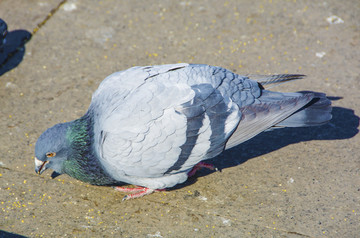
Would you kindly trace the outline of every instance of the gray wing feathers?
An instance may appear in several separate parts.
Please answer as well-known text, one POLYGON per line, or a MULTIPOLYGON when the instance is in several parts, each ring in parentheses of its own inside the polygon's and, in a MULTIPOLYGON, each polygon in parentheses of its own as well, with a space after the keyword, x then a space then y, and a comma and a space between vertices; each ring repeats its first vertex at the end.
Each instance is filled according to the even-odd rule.
MULTIPOLYGON (((126 182, 124 176, 160 177, 167 173, 172 174, 189 171, 196 163, 204 159, 214 157, 223 151, 226 141, 236 128, 241 118, 257 130, 258 126, 250 120, 246 121, 251 115, 250 110, 254 111, 271 103, 258 101, 261 91, 257 82, 218 67, 199 65, 178 64, 152 67, 136 67, 111 75, 103 81, 95 93, 90 107, 93 111, 94 117, 94 133, 99 136, 95 138, 96 150, 99 154, 103 165, 115 179, 126 182), (241 111, 240 108, 245 108, 255 102, 259 104, 259 108, 249 106, 248 110, 241 111), (246 113, 245 117, 241 113, 246 113)), ((274 124, 258 120, 267 128, 274 124)), ((262 118, 265 112, 258 112, 257 118, 262 118)), ((270 114, 274 111, 273 106, 268 109, 270 114)), ((240 136, 242 142, 246 140, 240 136)))
POLYGON ((226 145, 226 149, 231 148, 253 137, 280 122, 294 113, 308 103, 313 98, 313 94, 287 93, 279 93, 267 91, 263 91, 263 94, 256 103, 241 108, 242 116, 240 123, 233 134, 229 139, 226 145))
POLYGON ((96 115, 95 134, 100 135, 96 142, 102 163, 116 179, 123 181, 124 174, 134 176, 159 177, 166 173, 175 173, 187 171, 204 158, 212 157, 220 153, 224 148, 225 142, 235 129, 241 117, 238 105, 231 100, 231 96, 242 98, 240 90, 245 89, 243 94, 248 94, 243 103, 251 103, 256 99, 252 94, 255 89, 253 84, 221 68, 198 65, 189 66, 181 64, 177 65, 132 68, 129 72, 125 71, 109 76, 100 86, 98 91, 94 94, 92 105, 102 103, 107 106, 93 107, 96 115), (98 107, 102 111, 95 111, 98 107))
MULTIPOLYGON (((125 171, 130 175, 158 174, 167 170, 161 171, 162 166, 158 164, 167 162, 160 159, 167 157, 172 158, 176 158, 176 149, 185 143, 186 120, 185 116, 175 112, 173 108, 169 108, 163 107, 158 101, 154 100, 154 104, 150 102, 144 105, 140 101, 137 104, 125 106, 133 106, 134 110, 125 118, 121 117, 121 110, 104 122, 103 131, 111 131, 112 136, 118 138, 122 138, 127 141, 131 141, 131 149, 135 149, 130 155, 124 154, 122 150, 118 148, 118 144, 110 141, 105 141, 103 148, 104 153, 103 160, 107 159, 107 151, 111 151, 108 147, 116 147, 112 150, 117 150, 118 155, 109 162, 125 171), (128 166, 132 165, 134 160, 140 159, 143 166, 148 171, 140 171, 139 167, 130 170, 128 166), (169 153, 175 153, 173 156, 168 156, 169 153), (155 169, 151 172, 154 167, 155 169)), ((180 90, 176 93, 177 97, 172 96, 172 100, 181 101, 188 101, 191 94, 189 87, 189 92, 182 96, 180 90)), ((171 104, 171 102, 168 98, 168 103, 171 104)), ((169 163, 172 163, 170 158, 169 163)), ((167 166, 163 164, 165 168, 167 166)))
POLYGON ((195 98, 191 101, 181 105, 182 108, 177 110, 187 116, 187 123, 186 140, 185 144, 181 146, 181 153, 177 161, 166 173, 173 173, 179 171, 185 171, 190 169, 201 160, 215 156, 223 151, 225 142, 228 137, 233 131, 240 119, 238 107, 228 99, 224 98, 220 91, 212 86, 211 84, 201 84, 192 86, 195 93, 195 98), (225 128, 227 124, 229 126, 225 128))
MULTIPOLYGON (((99 121, 104 120, 113 114, 115 110, 123 105, 121 102, 123 101, 136 90, 140 88, 144 84, 146 80, 167 71, 170 71, 188 66, 188 64, 177 64, 173 65, 166 65, 150 67, 149 66, 143 67, 134 67, 127 70, 114 73, 104 79, 92 96, 92 101, 90 107, 93 110, 97 110, 101 112, 99 121)), ((138 100, 151 100, 154 96, 149 94, 160 90, 155 90, 161 85, 149 85, 149 92, 145 91, 140 94, 133 96, 133 99, 138 100)), ((120 108, 125 111, 121 114, 131 114, 130 108, 120 108)))
POLYGON ((154 67, 153 71, 148 67, 141 67, 133 68, 127 71, 116 73, 108 77, 94 94, 91 109, 94 115, 94 133, 99 136, 95 138, 96 150, 99 154, 104 167, 108 169, 110 173, 118 176, 120 181, 124 181, 124 174, 136 176, 158 176, 176 161, 156 159, 165 157, 176 158, 180 153, 178 148, 185 142, 186 120, 185 116, 175 112, 176 105, 190 101, 195 94, 188 85, 182 84, 166 86, 159 82, 148 80, 154 75, 187 66, 184 64, 160 67, 154 67), (141 86, 146 82, 146 87, 141 86))

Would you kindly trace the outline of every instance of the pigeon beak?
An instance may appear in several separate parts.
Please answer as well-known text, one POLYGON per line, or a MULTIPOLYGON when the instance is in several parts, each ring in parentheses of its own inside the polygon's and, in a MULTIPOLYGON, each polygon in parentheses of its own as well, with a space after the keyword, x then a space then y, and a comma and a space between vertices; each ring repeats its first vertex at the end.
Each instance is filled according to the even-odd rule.
POLYGON ((47 165, 48 161, 42 161, 38 159, 35 156, 35 172, 39 174, 39 175, 44 171, 46 170, 46 163, 47 165))

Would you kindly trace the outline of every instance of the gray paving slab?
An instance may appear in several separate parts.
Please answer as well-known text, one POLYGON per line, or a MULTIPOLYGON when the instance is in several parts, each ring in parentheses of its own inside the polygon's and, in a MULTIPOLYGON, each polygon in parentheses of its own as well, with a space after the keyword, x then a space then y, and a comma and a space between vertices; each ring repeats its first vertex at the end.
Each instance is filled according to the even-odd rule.
MULTIPOLYGON (((45 23, 26 45, 25 57, 18 66, 0 77, 0 126, 2 133, 0 139, 0 230, 31 237, 264 237, 357 237, 360 232, 360 137, 358 133, 360 106, 360 60, 359 56, 360 22, 358 1, 226 1, 113 1, 109 0, 99 1, 69 0, 45 23), (51 180, 49 170, 40 176, 35 174, 33 165, 35 141, 46 128, 57 123, 76 119, 85 113, 90 102, 92 93, 108 74, 137 65, 151 65, 177 62, 202 63, 221 66, 241 74, 300 73, 308 75, 306 79, 276 87, 280 91, 312 90, 325 92, 333 100, 334 118, 330 124, 318 128, 286 129, 265 133, 221 155, 211 162, 223 169, 221 173, 202 171, 185 185, 169 191, 156 193, 137 200, 121 202, 123 195, 108 187, 91 186, 63 175, 51 180), (338 23, 326 19, 335 15, 343 20, 338 23)), ((8 21, 9 29, 25 29, 31 32, 60 1, 6 1, 0 1, 0 17, 8 21)))

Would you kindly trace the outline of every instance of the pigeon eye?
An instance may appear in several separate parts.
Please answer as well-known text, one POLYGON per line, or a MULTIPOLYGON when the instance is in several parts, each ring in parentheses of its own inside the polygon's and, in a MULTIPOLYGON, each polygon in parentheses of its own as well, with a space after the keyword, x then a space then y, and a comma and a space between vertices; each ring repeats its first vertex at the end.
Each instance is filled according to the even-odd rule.
POLYGON ((49 152, 47 153, 46 154, 46 155, 48 158, 53 157, 57 154, 54 152, 49 152))

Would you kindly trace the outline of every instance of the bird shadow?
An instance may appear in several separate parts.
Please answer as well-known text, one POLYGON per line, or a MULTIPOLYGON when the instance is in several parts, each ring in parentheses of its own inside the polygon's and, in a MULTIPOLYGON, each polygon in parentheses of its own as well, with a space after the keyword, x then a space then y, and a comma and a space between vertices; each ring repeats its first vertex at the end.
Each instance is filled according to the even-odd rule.
MULTIPOLYGON (((262 133, 251 139, 229 150, 225 151, 221 154, 204 162, 212 164, 220 170, 239 165, 251 159, 277 150, 292 144, 295 144, 300 142, 316 140, 340 140, 352 138, 359 132, 359 117, 355 115, 353 110, 340 107, 333 107, 332 112, 332 119, 328 124, 318 127, 284 128, 262 133)), ((216 172, 208 169, 202 169, 196 173, 196 176, 187 180, 185 183, 177 185, 172 189, 178 189, 189 185, 195 183, 197 178, 216 172)), ((336 100, 336 97, 327 97, 331 100, 336 100)))
POLYGON ((29 32, 25 30, 13 30, 15 31, 8 32, 6 36, 6 41, 0 47, 0 76, 11 70, 19 65, 23 58, 25 53, 25 45, 31 38, 32 34, 29 32))

